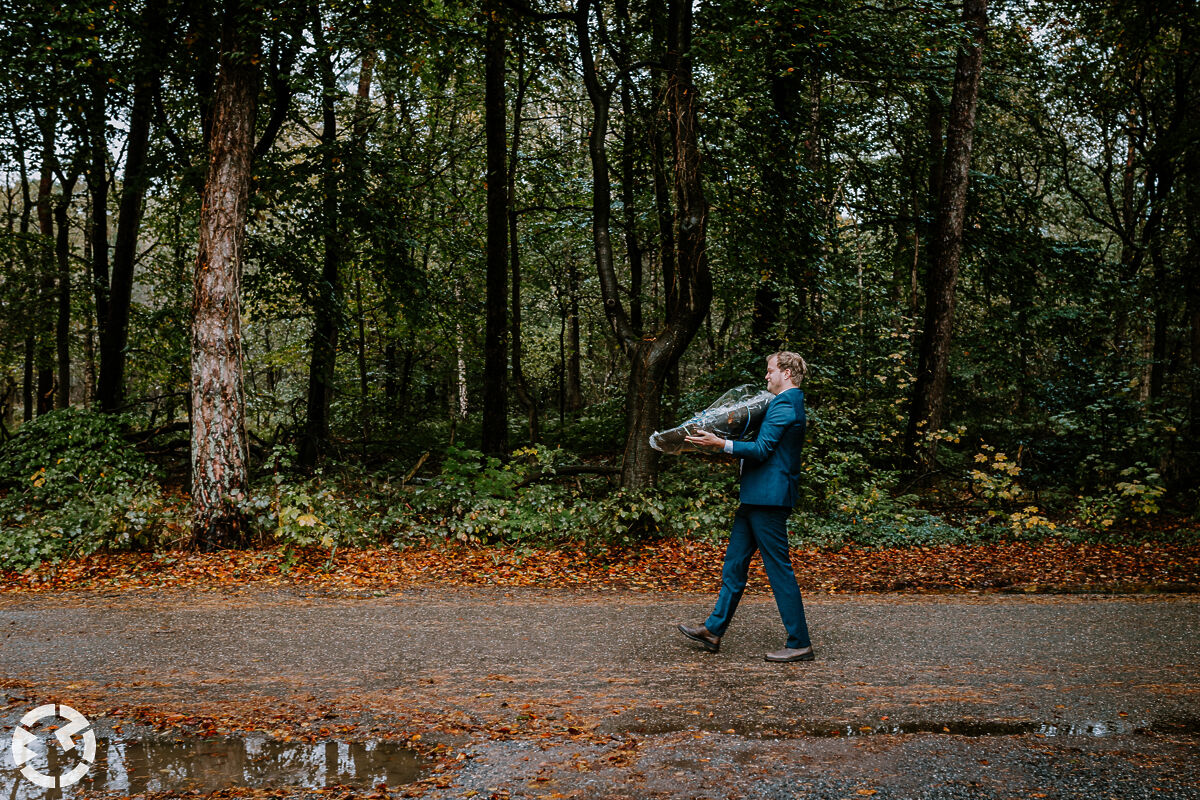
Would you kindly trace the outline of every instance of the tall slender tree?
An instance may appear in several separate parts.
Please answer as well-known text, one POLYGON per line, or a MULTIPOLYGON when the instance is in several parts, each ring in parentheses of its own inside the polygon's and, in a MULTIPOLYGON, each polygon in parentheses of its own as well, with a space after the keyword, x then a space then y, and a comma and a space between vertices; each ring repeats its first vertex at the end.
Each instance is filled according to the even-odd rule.
POLYGON ((953 93, 947 121, 944 165, 925 294, 926 308, 919 352, 919 361, 905 441, 906 454, 911 467, 922 471, 930 468, 937 444, 928 434, 940 429, 944 416, 957 283, 962 251, 967 192, 982 66, 982 50, 987 23, 987 0, 964 0, 961 17, 971 41, 959 48, 955 73, 953 93))
POLYGON ((58 391, 56 395, 56 408, 68 408, 71 401, 71 362, 70 358, 71 322, 71 264, 69 211, 74 199, 74 189, 81 170, 81 161, 77 158, 72 160, 67 170, 60 178, 61 194, 54 208, 54 219, 56 230, 55 255, 58 277, 57 297, 58 307, 56 330, 56 342, 58 377, 58 391))
POLYGON ((320 133, 323 243, 322 269, 318 285, 311 342, 306 421, 298 455, 299 464, 307 469, 313 467, 328 441, 330 405, 334 387, 337 347, 344 307, 342 281, 343 238, 340 208, 340 162, 336 103, 338 90, 331 48, 325 40, 324 21, 318 18, 313 26, 317 65, 320 76, 322 129, 320 133))
POLYGON ((501 3, 496 0, 485 0, 483 8, 486 17, 485 44, 485 97, 484 102, 486 165, 486 308, 483 383, 483 421, 482 448, 485 453, 498 454, 506 452, 508 444, 507 417, 508 404, 507 375, 509 358, 507 332, 508 286, 508 246, 509 202, 506 164, 507 136, 507 107, 505 95, 505 72, 506 26, 501 3))
MULTIPOLYGON (((55 138, 57 131, 58 110, 56 105, 51 105, 37 116, 42 135, 41 171, 36 203, 39 226, 42 237, 36 262, 39 266, 40 280, 39 312, 35 318, 38 322, 36 354, 37 378, 37 412, 39 416, 55 407, 55 384, 54 347, 55 329, 50 311, 56 288, 54 261, 54 221, 52 207, 52 195, 55 176, 58 166, 55 138)), ((49 101, 56 104, 57 97, 49 101)))
POLYGON ((514 37, 517 51, 516 76, 516 92, 513 100, 511 146, 508 162, 506 195, 507 200, 509 260, 511 270, 512 294, 510 317, 511 335, 511 384, 520 404, 526 410, 530 443, 539 441, 539 404, 524 374, 522 328, 522 285, 519 230, 519 215, 516 205, 516 196, 525 94, 533 77, 533 70, 525 71, 526 44, 523 37, 514 37))
POLYGON ((152 2, 136 23, 141 44, 134 80, 133 99, 130 114, 116 235, 106 296, 106 318, 101 337, 97 398, 102 409, 112 411, 122 406, 125 393, 125 372, 129 335, 129 319, 145 193, 150 177, 147 166, 154 98, 159 86, 162 53, 165 45, 160 6, 152 2))

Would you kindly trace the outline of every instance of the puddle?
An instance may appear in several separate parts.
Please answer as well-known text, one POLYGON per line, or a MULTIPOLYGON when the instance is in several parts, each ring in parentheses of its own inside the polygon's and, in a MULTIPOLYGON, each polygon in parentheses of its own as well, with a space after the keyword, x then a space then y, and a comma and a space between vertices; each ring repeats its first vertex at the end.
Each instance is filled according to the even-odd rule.
MULTIPOLYGON (((5 800, 65 800, 87 790, 127 795, 159 791, 210 791, 234 787, 292 787, 315 788, 337 785, 371 788, 381 783, 394 787, 411 783, 421 777, 424 764, 416 752, 389 741, 327 741, 314 743, 284 742, 264 736, 248 736, 244 738, 209 739, 196 737, 136 740, 98 737, 94 762, 83 780, 64 789, 43 789, 26 780, 13 765, 12 754, 6 746, 0 757, 0 782, 5 800)), ((79 763, 74 752, 64 754, 54 740, 41 735, 29 747, 37 755, 27 762, 44 775, 63 774, 79 763)))
POLYGON ((1200 719, 1146 721, 1121 718, 1117 720, 1097 720, 1038 722, 971 720, 945 721, 923 721, 894 724, 883 723, 872 726, 834 726, 824 729, 816 727, 804 732, 810 735, 839 736, 859 736, 881 734, 903 734, 936 733, 970 737, 1034 735, 1045 737, 1087 737, 1096 738, 1153 733, 1200 734, 1200 719))
POLYGON ((983 721, 915 722, 894 725, 884 724, 869 726, 831 728, 828 732, 816 731, 817 735, 844 736, 857 736, 881 734, 901 734, 938 733, 969 737, 1035 735, 1048 737, 1063 736, 1077 736, 1100 737, 1131 734, 1147 731, 1146 726, 1121 720, 1116 722, 1092 721, 1050 723, 1027 722, 983 721))
POLYGON ((1128 719, 1067 721, 1057 720, 1053 722, 976 720, 883 722, 851 724, 806 720, 782 728, 761 720, 748 726, 719 721, 696 725, 671 717, 630 719, 626 717, 617 719, 602 727, 605 732, 623 732, 647 734, 663 734, 692 729, 701 729, 750 735, 777 732, 790 736, 841 737, 858 737, 876 735, 939 734, 972 737, 1004 736, 1083 737, 1099 738, 1150 733, 1161 733, 1195 735, 1200 734, 1200 719, 1153 721, 1128 719))

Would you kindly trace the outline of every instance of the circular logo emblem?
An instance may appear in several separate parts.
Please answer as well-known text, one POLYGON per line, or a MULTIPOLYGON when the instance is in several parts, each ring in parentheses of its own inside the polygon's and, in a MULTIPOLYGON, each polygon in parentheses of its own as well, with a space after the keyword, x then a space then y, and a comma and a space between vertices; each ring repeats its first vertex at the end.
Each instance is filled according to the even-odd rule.
POLYGON ((37 786, 50 789, 67 787, 79 781, 87 772, 94 761, 96 753, 96 738, 88 720, 76 710, 66 705, 47 704, 38 707, 24 715, 12 734, 11 749, 14 764, 21 768, 21 774, 37 786), (57 716, 67 721, 54 734, 64 752, 68 752, 77 748, 73 737, 81 732, 83 737, 82 760, 69 771, 60 776, 42 774, 29 763, 38 754, 28 746, 38 738, 28 730, 44 719, 57 716))

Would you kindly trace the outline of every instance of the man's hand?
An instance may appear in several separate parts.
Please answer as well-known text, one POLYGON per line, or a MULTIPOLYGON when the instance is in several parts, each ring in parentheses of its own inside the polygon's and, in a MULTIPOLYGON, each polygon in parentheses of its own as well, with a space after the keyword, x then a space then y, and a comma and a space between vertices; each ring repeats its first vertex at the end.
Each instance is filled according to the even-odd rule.
POLYGON ((719 450, 724 448, 725 440, 708 431, 700 430, 686 437, 685 441, 697 446, 715 448, 719 450))

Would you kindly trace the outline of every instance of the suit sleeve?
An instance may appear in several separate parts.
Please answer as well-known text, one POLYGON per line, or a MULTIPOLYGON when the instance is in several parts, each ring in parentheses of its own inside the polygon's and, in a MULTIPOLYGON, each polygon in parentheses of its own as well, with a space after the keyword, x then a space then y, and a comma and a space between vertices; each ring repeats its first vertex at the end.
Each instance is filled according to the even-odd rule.
POLYGON ((755 440, 750 442, 733 441, 732 455, 761 463, 767 460, 775 449, 785 430, 792 424, 798 421, 792 405, 786 402, 773 402, 769 408, 755 440))

